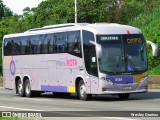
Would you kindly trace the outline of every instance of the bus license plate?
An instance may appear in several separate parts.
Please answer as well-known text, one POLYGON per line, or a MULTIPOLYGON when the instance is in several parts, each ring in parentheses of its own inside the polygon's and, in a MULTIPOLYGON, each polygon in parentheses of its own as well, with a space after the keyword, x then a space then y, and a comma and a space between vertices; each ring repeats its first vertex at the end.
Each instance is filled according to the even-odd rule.
POLYGON ((133 88, 130 86, 126 86, 122 87, 122 90, 131 90, 133 88))

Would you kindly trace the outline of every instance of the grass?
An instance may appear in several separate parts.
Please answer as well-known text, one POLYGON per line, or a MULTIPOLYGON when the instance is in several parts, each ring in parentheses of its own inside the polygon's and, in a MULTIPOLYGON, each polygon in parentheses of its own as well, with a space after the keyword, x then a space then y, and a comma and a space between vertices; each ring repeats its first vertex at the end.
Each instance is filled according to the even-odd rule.
POLYGON ((0 120, 32 120, 28 118, 17 118, 11 117, 13 118, 6 117, 2 117, 4 118, 0 117, 0 120))
POLYGON ((160 75, 160 65, 156 67, 149 71, 149 75, 160 75))

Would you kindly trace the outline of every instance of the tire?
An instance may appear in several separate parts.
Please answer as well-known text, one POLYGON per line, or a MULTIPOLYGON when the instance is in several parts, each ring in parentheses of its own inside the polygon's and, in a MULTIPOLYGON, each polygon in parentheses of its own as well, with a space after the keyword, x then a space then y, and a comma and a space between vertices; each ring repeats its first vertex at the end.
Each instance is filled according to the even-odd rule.
POLYGON ((120 99, 125 100, 127 100, 129 98, 130 94, 120 94, 118 95, 120 99))
POLYGON ((78 96, 81 100, 85 101, 90 99, 91 98, 91 94, 87 94, 86 92, 85 85, 83 81, 84 80, 81 80, 78 85, 78 96))
POLYGON ((24 97, 25 97, 24 86, 24 85, 21 81, 20 79, 18 80, 17 89, 19 96, 24 97))
POLYGON ((25 93, 26 97, 33 97, 34 95, 34 93, 31 89, 30 83, 28 78, 25 82, 25 93))

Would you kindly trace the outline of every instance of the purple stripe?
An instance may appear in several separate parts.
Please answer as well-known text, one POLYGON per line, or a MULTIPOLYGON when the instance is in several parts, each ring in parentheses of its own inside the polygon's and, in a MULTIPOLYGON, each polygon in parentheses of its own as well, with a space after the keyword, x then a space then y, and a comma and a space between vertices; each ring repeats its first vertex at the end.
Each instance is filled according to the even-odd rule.
POLYGON ((134 77, 132 76, 112 76, 113 79, 115 84, 129 84, 134 83, 134 77))
POLYGON ((67 87, 65 86, 53 86, 41 85, 41 91, 45 91, 52 92, 52 91, 57 92, 67 92, 67 87))
POLYGON ((111 81, 115 84, 129 84, 134 83, 134 76, 111 76, 107 74, 106 73, 106 78, 107 78, 111 80, 113 80, 111 81))

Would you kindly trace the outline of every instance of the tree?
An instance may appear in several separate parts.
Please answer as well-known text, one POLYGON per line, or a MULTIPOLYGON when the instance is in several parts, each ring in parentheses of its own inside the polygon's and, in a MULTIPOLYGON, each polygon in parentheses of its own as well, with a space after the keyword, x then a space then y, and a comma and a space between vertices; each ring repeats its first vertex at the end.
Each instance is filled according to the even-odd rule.
POLYGON ((0 19, 1 21, 2 17, 8 17, 13 15, 13 13, 9 8, 4 5, 2 0, 0 0, 0 19))
POLYGON ((0 21, 4 15, 4 5, 2 1, 3 0, 0 0, 0 21))

